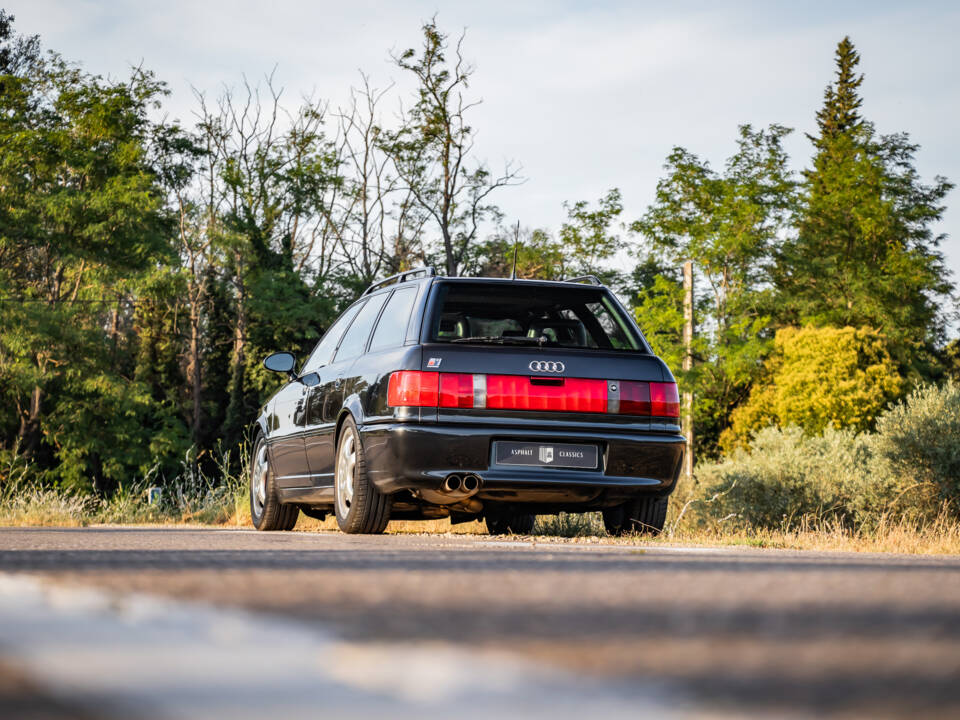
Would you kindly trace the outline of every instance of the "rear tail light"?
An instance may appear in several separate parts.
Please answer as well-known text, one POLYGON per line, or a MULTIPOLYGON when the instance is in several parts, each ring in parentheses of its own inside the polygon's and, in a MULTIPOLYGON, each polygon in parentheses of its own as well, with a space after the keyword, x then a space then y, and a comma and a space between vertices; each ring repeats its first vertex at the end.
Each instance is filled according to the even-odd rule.
POLYGON ((601 380, 576 378, 549 378, 522 376, 427 372, 419 371, 396 371, 389 377, 388 402, 390 406, 557 411, 561 412, 612 413, 635 416, 679 417, 679 398, 676 383, 601 380))
POLYGON ((652 382, 650 385, 650 398, 651 408, 650 412, 651 416, 679 417, 679 400, 678 389, 676 383, 662 383, 652 382))
POLYGON ((439 372, 399 371, 391 374, 388 386, 388 405, 392 407, 438 407, 438 390, 439 372))
POLYGON ((444 373, 440 375, 439 406, 449 408, 474 408, 474 378, 473 374, 444 373))

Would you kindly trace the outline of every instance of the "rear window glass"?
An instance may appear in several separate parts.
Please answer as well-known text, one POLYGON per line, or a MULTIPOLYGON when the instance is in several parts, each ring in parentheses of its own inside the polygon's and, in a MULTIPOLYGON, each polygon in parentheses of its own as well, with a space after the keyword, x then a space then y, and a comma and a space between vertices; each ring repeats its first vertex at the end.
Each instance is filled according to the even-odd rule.
POLYGON ((633 351, 645 351, 630 321, 605 289, 587 286, 570 288, 499 283, 445 283, 438 288, 439 295, 431 320, 431 338, 432 342, 486 343, 633 351))

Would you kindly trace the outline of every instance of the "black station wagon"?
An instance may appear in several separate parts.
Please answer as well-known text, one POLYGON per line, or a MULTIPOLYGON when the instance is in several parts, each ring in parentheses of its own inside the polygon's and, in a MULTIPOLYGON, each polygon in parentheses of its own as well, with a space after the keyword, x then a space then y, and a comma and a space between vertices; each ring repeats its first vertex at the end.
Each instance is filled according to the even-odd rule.
POLYGON ((669 369, 652 351, 632 319, 610 291, 592 277, 561 281, 437 277, 431 268, 419 268, 374 284, 334 322, 299 369, 292 353, 274 353, 263 362, 268 369, 287 374, 290 380, 265 405, 252 430, 251 507, 254 526, 261 530, 292 529, 300 512, 320 518, 333 511, 343 532, 382 533, 390 519, 424 519, 449 517, 453 523, 483 518, 491 533, 530 533, 536 514, 601 511, 608 532, 660 532, 681 465, 685 441, 680 432, 678 388, 669 369))

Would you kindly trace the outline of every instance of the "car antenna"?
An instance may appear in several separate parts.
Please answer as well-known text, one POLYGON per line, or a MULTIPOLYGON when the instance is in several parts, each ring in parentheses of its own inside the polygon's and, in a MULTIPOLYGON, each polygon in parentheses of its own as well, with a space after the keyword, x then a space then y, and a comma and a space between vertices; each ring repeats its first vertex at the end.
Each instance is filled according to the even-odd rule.
POLYGON ((511 276, 511 280, 516 280, 516 271, 518 251, 519 241, 519 233, 520 223, 518 219, 515 234, 515 242, 512 273, 511 276))

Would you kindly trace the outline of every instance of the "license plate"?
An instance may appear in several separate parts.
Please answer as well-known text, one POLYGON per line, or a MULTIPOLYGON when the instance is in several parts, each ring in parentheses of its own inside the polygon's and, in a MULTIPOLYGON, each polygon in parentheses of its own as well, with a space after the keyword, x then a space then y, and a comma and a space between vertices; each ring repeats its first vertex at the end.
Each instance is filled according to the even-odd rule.
POLYGON ((548 443, 513 442, 494 442, 494 458, 498 465, 549 467, 561 467, 585 469, 596 469, 598 465, 598 446, 592 445, 548 443))

